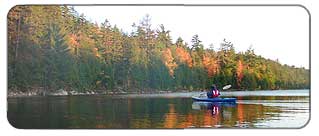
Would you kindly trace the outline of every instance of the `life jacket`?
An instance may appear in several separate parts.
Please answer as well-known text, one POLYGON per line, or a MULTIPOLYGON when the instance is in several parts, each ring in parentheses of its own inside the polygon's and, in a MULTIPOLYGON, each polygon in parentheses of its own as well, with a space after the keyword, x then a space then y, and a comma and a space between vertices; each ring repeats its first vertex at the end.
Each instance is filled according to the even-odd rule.
POLYGON ((215 89, 217 90, 213 90, 212 93, 212 97, 214 98, 219 96, 220 94, 219 90, 215 89))

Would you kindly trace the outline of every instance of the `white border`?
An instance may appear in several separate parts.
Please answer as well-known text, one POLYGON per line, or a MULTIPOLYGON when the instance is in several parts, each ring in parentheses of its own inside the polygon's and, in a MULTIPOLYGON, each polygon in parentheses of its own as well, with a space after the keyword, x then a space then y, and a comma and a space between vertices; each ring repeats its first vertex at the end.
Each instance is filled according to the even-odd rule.
POLYGON ((0 80, 1 86, 0 101, 0 123, 1 135, 22 135, 27 136, 44 135, 48 136, 71 135, 78 135, 82 136, 93 135, 128 135, 141 136, 146 135, 156 136, 187 135, 191 136, 212 135, 221 135, 225 136, 233 135, 258 136, 281 135, 283 136, 318 135, 314 133, 318 125, 318 119, 319 115, 318 108, 319 87, 317 82, 319 81, 318 76, 319 63, 315 60, 319 58, 318 54, 319 40, 318 36, 319 12, 318 10, 319 4, 314 0, 303 1, 299 0, 288 1, 284 0, 273 0, 267 1, 261 0, 257 1, 231 0, 218 1, 196 0, 151 0, 153 1, 145 0, 112 0, 104 1, 92 0, 88 1, 80 0, 75 1, 69 0, 58 1, 50 0, 45 1, 31 0, 26 1, 16 0, 12 0, 10 1, 0 2, 0 35, 1 41, 0 52, 1 76, 0 80), (237 129, 202 129, 180 130, 103 130, 29 130, 25 130, 13 128, 8 122, 6 110, 7 104, 6 98, 7 84, 6 71, 7 73, 7 62, 6 60, 7 56, 6 52, 7 48, 6 38, 6 17, 10 8, 18 4, 41 4, 110 4, 114 3, 121 4, 127 4, 132 3, 139 4, 143 3, 154 4, 158 3, 167 4, 185 3, 192 4, 302 4, 311 12, 311 34, 312 38, 311 45, 311 82, 312 80, 311 89, 311 119, 309 123, 305 128, 299 129, 243 129, 245 130, 237 129))

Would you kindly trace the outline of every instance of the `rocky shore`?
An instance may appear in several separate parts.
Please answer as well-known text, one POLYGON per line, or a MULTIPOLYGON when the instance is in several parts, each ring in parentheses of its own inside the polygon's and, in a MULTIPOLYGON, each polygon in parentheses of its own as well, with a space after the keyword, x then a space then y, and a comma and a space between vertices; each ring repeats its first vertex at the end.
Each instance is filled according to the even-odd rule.
POLYGON ((97 95, 104 94, 102 95, 113 94, 124 94, 128 93, 123 91, 121 92, 113 92, 111 91, 107 92, 89 91, 79 92, 73 91, 69 91, 69 92, 62 89, 57 90, 52 92, 36 91, 29 91, 25 92, 19 91, 8 91, 7 97, 19 97, 36 96, 59 96, 76 95, 97 95))
MULTIPOLYGON (((69 96, 82 95, 108 95, 127 94, 151 94, 158 93, 156 94, 168 93, 172 93, 173 91, 167 90, 163 91, 164 90, 149 90, 145 91, 141 90, 138 90, 127 92, 123 90, 117 90, 119 89, 113 90, 98 90, 84 91, 80 91, 82 92, 71 90, 73 91, 67 91, 63 89, 61 89, 54 91, 43 91, 43 89, 35 89, 31 91, 25 91, 25 92, 14 90, 10 90, 9 88, 9 90, 7 93, 7 97, 19 97, 38 96, 64 96, 71 95, 69 96)), ((189 90, 180 90, 178 91, 174 91, 175 92, 189 92, 189 90)))

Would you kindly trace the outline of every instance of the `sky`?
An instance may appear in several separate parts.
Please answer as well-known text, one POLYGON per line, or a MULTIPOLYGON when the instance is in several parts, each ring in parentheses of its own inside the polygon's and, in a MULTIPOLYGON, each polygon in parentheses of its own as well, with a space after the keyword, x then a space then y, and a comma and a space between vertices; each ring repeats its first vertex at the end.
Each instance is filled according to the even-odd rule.
POLYGON ((296 6, 284 7, 247 7, 207 6, 203 7, 197 6, 74 6, 75 10, 80 14, 83 13, 88 20, 100 24, 107 18, 113 27, 115 25, 123 31, 128 33, 132 32, 132 23, 139 24, 145 15, 149 14, 151 18, 152 29, 158 29, 160 24, 164 25, 166 30, 170 30, 170 34, 173 42, 180 36, 185 42, 190 43, 193 35, 198 34, 205 47, 208 48, 210 44, 213 44, 215 50, 217 50, 224 38, 234 44, 236 52, 246 51, 250 47, 254 48, 255 54, 274 60, 278 59, 281 64, 293 65, 297 67, 302 67, 309 68, 309 17, 305 9, 296 6))

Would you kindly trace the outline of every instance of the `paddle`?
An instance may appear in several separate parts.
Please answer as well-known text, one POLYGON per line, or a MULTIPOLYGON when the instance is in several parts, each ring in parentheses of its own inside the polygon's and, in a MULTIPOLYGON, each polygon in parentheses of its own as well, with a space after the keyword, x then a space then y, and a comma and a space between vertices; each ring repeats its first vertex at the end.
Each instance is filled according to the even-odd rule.
POLYGON ((227 85, 225 86, 221 89, 226 90, 232 87, 231 86, 231 85, 227 85))

